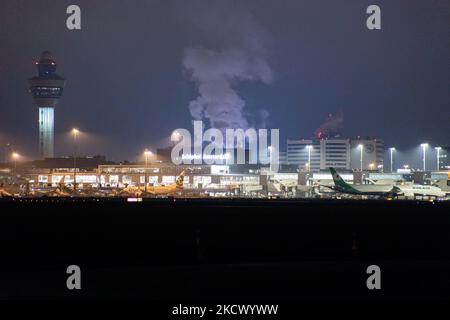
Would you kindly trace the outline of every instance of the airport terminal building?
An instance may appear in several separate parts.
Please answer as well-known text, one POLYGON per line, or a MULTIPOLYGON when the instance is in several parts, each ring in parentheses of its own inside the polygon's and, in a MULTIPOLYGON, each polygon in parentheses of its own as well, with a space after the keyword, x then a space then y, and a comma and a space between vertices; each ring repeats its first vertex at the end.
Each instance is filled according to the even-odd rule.
MULTIPOLYGON (((170 148, 160 149, 148 163, 109 163, 104 156, 77 158, 75 169, 73 158, 54 158, 31 162, 20 168, 20 175, 33 188, 44 189, 55 188, 62 184, 72 189, 75 181, 79 190, 90 190, 97 189, 118 190, 131 186, 166 186, 174 184, 181 172, 184 172, 183 190, 179 195, 188 196, 229 196, 252 197, 275 195, 290 197, 315 196, 314 192, 322 186, 333 186, 333 181, 328 167, 335 167, 346 182, 357 184, 364 184, 376 182, 391 185, 405 183, 431 184, 438 181, 443 190, 450 190, 448 172, 415 172, 410 170, 407 172, 383 173, 383 141, 376 139, 358 139, 326 138, 328 139, 288 140, 286 157, 283 156, 278 171, 273 171, 269 165, 253 164, 184 164, 176 165, 170 161, 170 148)), ((440 160, 447 159, 441 156, 440 160)), ((246 159, 249 154, 245 152, 246 159)), ((441 155, 446 155, 443 150, 441 155)))
POLYGON ((314 139, 309 139, 287 140, 287 163, 293 165, 297 165, 301 170, 316 172, 332 167, 338 170, 383 170, 384 146, 383 140, 379 139, 359 139, 336 138, 314 139))
MULTIPOLYGON (((100 188, 123 188, 127 186, 144 186, 146 180, 148 186, 168 185, 174 183, 181 172, 185 173, 183 194, 195 196, 202 194, 214 196, 236 196, 253 197, 262 195, 275 194, 287 196, 311 196, 314 186, 323 185, 333 185, 333 181, 330 173, 326 171, 312 172, 305 171, 291 172, 271 172, 269 168, 240 165, 233 166, 225 165, 178 165, 159 163, 152 163, 147 166, 141 164, 111 165, 99 165, 95 170, 89 171, 76 172, 76 181, 79 189, 100 188)), ((347 182, 356 184, 369 183, 368 181, 377 181, 384 184, 417 183, 427 183, 442 181, 441 187, 450 191, 448 172, 383 173, 379 172, 341 171, 341 175, 347 182)), ((67 185, 72 185, 74 180, 73 169, 40 169, 26 174, 32 184, 39 186, 57 186, 62 181, 67 185)))

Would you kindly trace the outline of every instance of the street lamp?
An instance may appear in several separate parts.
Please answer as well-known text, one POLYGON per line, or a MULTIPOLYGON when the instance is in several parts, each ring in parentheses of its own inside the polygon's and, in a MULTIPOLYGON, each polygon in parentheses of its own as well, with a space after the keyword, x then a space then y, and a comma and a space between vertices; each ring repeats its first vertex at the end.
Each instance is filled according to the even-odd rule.
POLYGON ((374 163, 370 163, 369 166, 369 167, 372 172, 375 166, 375 164, 374 163))
POLYGON ((426 169, 426 148, 428 147, 428 143, 424 143, 420 145, 422 147, 423 153, 423 171, 427 170, 426 169))
POLYGON ((439 147, 435 147, 435 149, 437 153, 437 171, 441 170, 440 169, 440 150, 443 148, 439 147))
POLYGON ((359 144, 358 147, 360 150, 360 169, 362 173, 363 170, 363 151, 364 147, 363 144, 359 144))
POLYGON ((145 170, 144 168, 145 174, 145 179, 144 184, 145 182, 144 190, 145 188, 145 194, 147 191, 147 171, 148 161, 148 157, 152 155, 152 152, 147 149, 144 151, 145 161, 145 170))
POLYGON ((394 147, 390 147, 392 148, 389 148, 390 152, 390 170, 392 174, 393 171, 393 153, 396 149, 394 147))
POLYGON ((74 148, 73 155, 73 175, 74 177, 73 182, 73 186, 75 192, 76 190, 76 165, 77 147, 77 136, 78 138, 79 131, 77 128, 73 128, 71 131, 71 133, 73 137, 74 148))
POLYGON ((307 162, 308 171, 311 171, 311 153, 312 145, 307 145, 306 148, 308 151, 308 164, 307 162))
POLYGON ((11 155, 12 158, 14 162, 14 174, 17 174, 17 160, 20 156, 17 152, 13 152, 11 155))

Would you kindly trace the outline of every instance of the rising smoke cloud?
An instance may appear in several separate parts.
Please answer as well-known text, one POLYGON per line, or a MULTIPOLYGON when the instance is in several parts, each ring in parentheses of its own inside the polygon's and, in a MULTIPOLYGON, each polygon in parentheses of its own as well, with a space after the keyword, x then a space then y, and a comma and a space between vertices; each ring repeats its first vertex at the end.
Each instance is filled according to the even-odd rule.
POLYGON ((208 30, 208 38, 219 39, 221 40, 213 46, 193 46, 185 49, 182 64, 184 69, 198 88, 198 96, 189 103, 189 109, 192 116, 195 120, 208 120, 211 127, 222 129, 229 128, 247 128, 257 124, 265 126, 265 121, 269 114, 267 110, 261 109, 255 112, 250 112, 246 108, 246 101, 239 95, 237 87, 241 81, 257 81, 269 85, 273 79, 273 73, 268 61, 266 43, 267 37, 263 30, 248 13, 243 10, 226 8, 223 3, 213 2, 207 11, 196 12, 196 23, 203 30, 208 30), (203 14, 207 16, 198 17, 203 14))

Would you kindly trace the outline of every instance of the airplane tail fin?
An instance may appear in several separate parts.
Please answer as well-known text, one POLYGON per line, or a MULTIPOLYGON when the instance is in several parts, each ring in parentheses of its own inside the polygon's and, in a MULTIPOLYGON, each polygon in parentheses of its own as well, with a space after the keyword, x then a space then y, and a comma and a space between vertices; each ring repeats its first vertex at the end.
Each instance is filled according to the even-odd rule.
POLYGON ((185 172, 183 170, 177 178, 176 181, 176 185, 178 188, 182 188, 183 187, 184 177, 185 172))
POLYGON ((61 191, 62 190, 65 184, 65 176, 62 176, 62 177, 58 183, 58 187, 61 191))
POLYGON ((333 167, 329 167, 335 185, 337 188, 346 189, 351 189, 351 186, 345 182, 335 169, 333 167))

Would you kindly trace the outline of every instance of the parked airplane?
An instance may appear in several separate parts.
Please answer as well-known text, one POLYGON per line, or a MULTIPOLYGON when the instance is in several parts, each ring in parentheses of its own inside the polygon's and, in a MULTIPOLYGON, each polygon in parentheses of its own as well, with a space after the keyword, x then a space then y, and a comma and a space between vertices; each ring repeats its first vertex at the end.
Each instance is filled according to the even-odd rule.
POLYGON ((388 196, 390 197, 398 195, 402 191, 396 186, 391 185, 371 184, 365 184, 357 185, 353 184, 351 185, 344 181, 334 168, 330 167, 330 171, 334 182, 333 190, 344 193, 358 195, 388 196))
POLYGON ((146 191, 144 186, 128 186, 120 191, 118 194, 120 196, 129 195, 136 196, 147 195, 145 194, 152 195, 166 195, 174 193, 183 189, 183 185, 184 177, 185 172, 183 170, 177 178, 175 183, 165 186, 148 186, 146 191))
POLYGON ((410 185, 393 185, 377 184, 355 185, 351 185, 345 182, 342 178, 336 171, 334 168, 329 168, 335 185, 332 189, 339 192, 358 195, 374 195, 394 197, 404 196, 406 198, 414 198, 417 196, 422 196, 439 198, 443 198, 447 195, 441 189, 435 186, 414 184, 410 185))
POLYGON ((73 189, 68 188, 65 184, 65 176, 63 176, 60 180, 56 188, 48 191, 36 191, 38 195, 39 194, 44 197, 68 197, 74 194, 75 193, 73 189))
POLYGON ((401 195, 402 195, 406 198, 414 198, 418 196, 423 196, 439 198, 444 198, 446 195, 446 193, 442 191, 439 187, 428 185, 422 185, 415 184, 411 185, 402 185, 397 187, 401 190, 401 195))
POLYGON ((14 176, 12 177, 4 177, 0 178, 0 197, 9 197, 18 196, 29 193, 29 180, 25 178, 18 176, 14 176))

